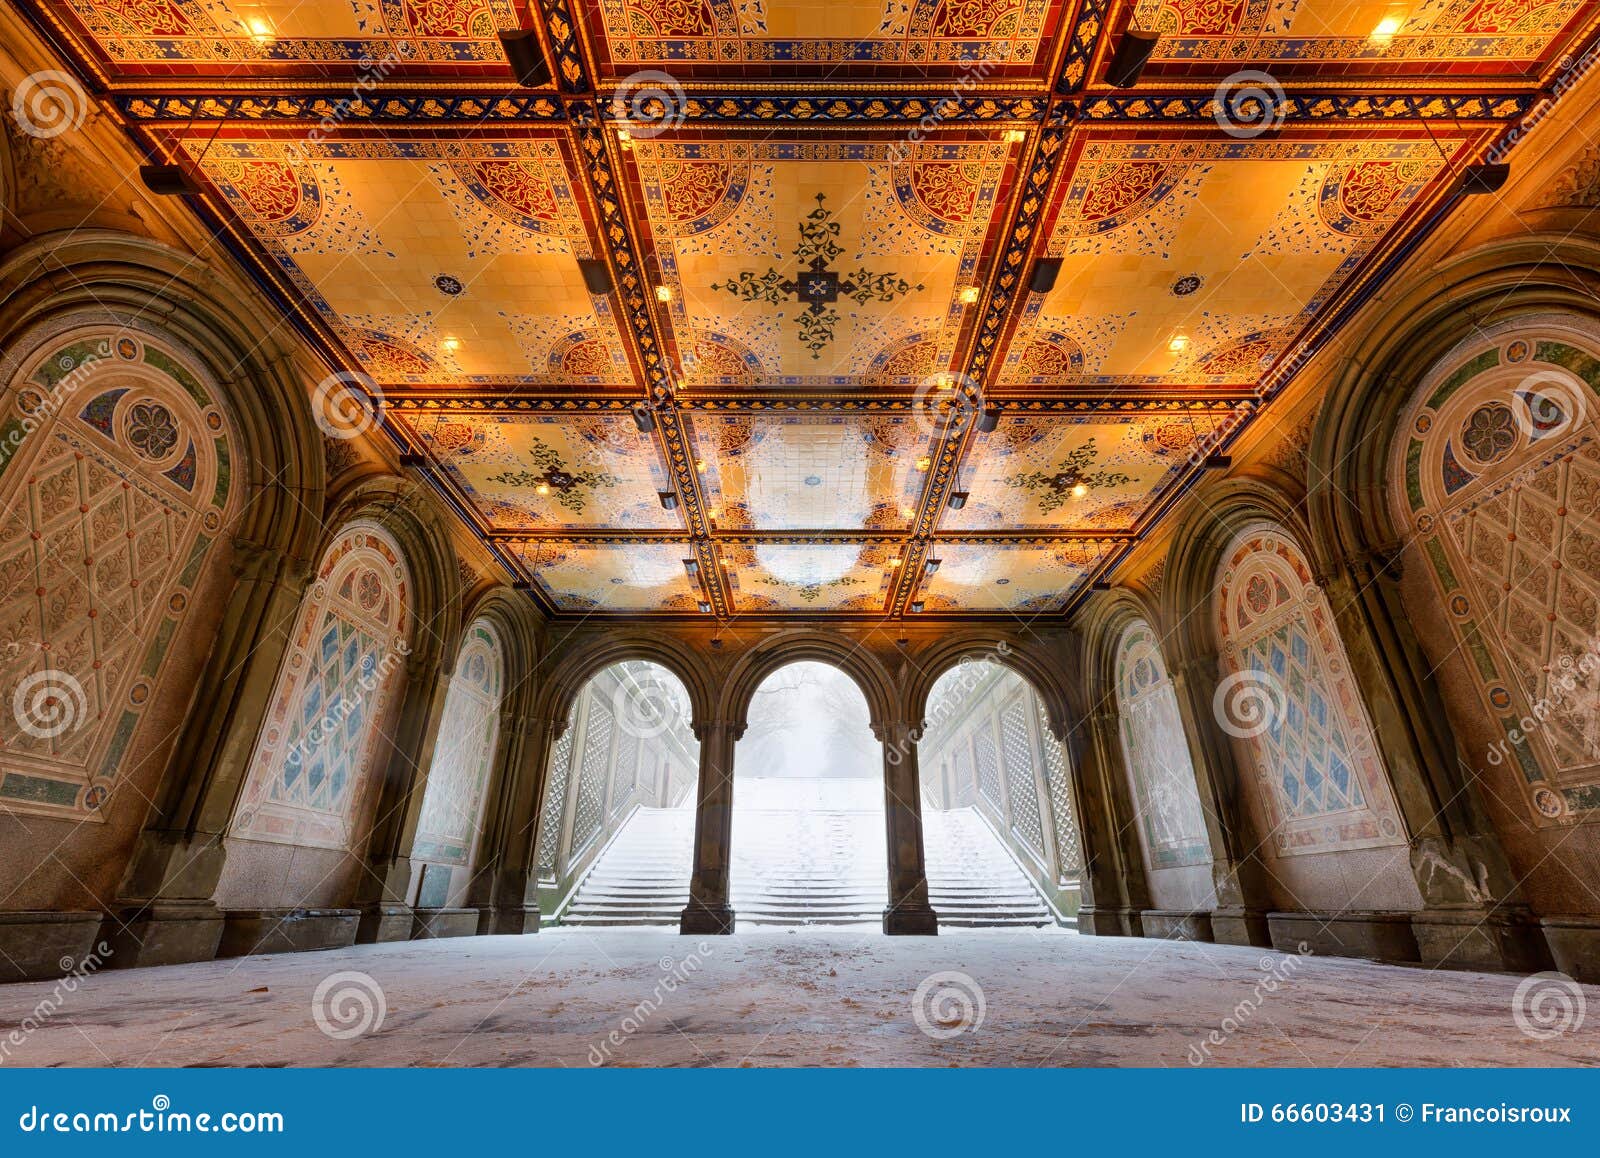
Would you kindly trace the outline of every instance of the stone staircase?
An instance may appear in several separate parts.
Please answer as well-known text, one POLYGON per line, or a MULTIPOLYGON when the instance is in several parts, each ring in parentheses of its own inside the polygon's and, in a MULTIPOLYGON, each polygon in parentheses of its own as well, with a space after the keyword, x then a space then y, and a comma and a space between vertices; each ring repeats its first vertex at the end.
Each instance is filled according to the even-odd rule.
MULTIPOLYGON (((877 782, 821 779, 796 781, 750 779, 737 783, 729 899, 740 928, 811 925, 879 927, 887 898, 884 820, 877 782)), ((688 898, 694 810, 640 808, 624 826, 582 882, 559 923, 576 926, 675 926, 688 898)), ((971 808, 948 812, 926 811, 924 819, 932 904, 947 927, 1040 926, 1054 924, 1050 911, 984 820, 971 808)))

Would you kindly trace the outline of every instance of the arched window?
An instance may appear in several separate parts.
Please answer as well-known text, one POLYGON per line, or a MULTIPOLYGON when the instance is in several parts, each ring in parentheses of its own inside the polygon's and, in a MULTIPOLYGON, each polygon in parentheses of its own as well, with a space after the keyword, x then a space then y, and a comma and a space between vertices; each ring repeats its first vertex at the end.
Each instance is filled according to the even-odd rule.
POLYGON ((1468 658, 1482 702, 1505 740, 1489 750, 1489 762, 1513 766, 1533 819, 1542 824, 1572 822, 1600 808, 1600 394, 1600 334, 1592 324, 1553 317, 1523 320, 1496 329, 1454 350, 1428 375, 1400 426, 1391 461, 1390 492, 1399 525, 1411 531, 1462 654, 1468 658))
POLYGON ((1119 642, 1116 664, 1116 693, 1124 754, 1132 784, 1140 831, 1150 869, 1158 869, 1208 863, 1211 859, 1208 838, 1176 695, 1170 682, 1155 635, 1144 620, 1136 620, 1125 629, 1119 642))
POLYGON ((357 836, 355 829, 370 783, 375 741, 407 653, 409 578, 396 543, 378 526, 359 522, 346 529, 325 554, 303 603, 252 761, 232 830, 235 837, 336 849, 354 848, 357 836))
POLYGON ((167 662, 208 554, 222 527, 230 488, 230 455, 224 416, 201 381, 182 359, 128 328, 85 330, 33 360, 11 387, 0 413, 0 688, 5 698, 0 735, 0 808, 97 819, 133 750, 136 731, 166 673, 167 662))
POLYGON ((1278 856, 1398 844, 1404 839, 1392 791, 1328 604, 1299 549, 1274 527, 1260 525, 1237 536, 1225 553, 1216 593, 1224 664, 1229 671, 1213 697, 1218 722, 1226 732, 1250 744, 1257 786, 1270 811, 1269 845, 1278 856))
POLYGON ((500 641, 491 623, 480 618, 468 628, 448 691, 430 768, 413 851, 414 860, 457 866, 469 865, 473 855, 498 736, 503 677, 500 641))

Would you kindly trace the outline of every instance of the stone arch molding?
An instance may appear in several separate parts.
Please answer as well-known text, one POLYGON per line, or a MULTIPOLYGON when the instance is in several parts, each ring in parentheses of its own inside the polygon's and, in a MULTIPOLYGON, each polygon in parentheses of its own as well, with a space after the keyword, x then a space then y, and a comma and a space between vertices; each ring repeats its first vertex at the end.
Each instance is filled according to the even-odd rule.
POLYGON ((1469 658, 1476 694, 1505 741, 1492 747, 1488 759, 1518 768, 1528 815, 1535 824, 1556 825, 1600 818, 1600 322, 1586 316, 1546 312, 1503 321, 1456 345, 1432 366, 1403 410, 1389 451, 1387 496, 1395 529, 1415 546, 1457 643, 1469 658))
POLYGON ((793 663, 811 661, 828 664, 844 672, 858 686, 867 703, 870 723, 876 735, 883 739, 884 729, 896 719, 891 679, 877 657, 858 644, 834 635, 810 631, 782 633, 759 643, 737 661, 728 675, 716 718, 731 725, 737 735, 747 726, 749 708, 756 690, 773 673, 793 663))
POLYGON ((951 637, 917 655, 909 677, 901 682, 900 708, 909 724, 921 731, 927 727, 926 714, 929 697, 941 679, 964 664, 986 661, 1000 665, 1015 673, 1029 685, 1042 703, 1050 731, 1057 741, 1065 741, 1070 730, 1068 693, 1061 659, 1053 661, 1038 646, 1026 640, 999 636, 990 631, 951 637))
POLYGON ((636 633, 607 631, 578 639, 555 655, 548 675, 538 693, 535 711, 540 717, 555 722, 558 731, 564 730, 577 698, 587 683, 607 667, 627 660, 651 662, 669 671, 682 685, 689 698, 691 720, 697 728, 715 717, 715 680, 699 653, 669 635, 649 632, 636 633))
POLYGON ((203 361, 151 329, 70 316, 36 330, 5 358, 4 394, 0 396, 0 689, 15 724, 0 735, 0 809, 100 820, 154 705, 166 710, 176 690, 165 677, 197 591, 218 566, 216 545, 239 504, 233 471, 236 430, 203 361))

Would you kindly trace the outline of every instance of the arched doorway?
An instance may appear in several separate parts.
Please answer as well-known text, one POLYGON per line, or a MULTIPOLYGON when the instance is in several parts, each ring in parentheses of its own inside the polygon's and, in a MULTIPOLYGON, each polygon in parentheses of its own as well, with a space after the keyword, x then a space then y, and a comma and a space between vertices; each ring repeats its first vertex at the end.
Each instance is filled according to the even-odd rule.
POLYGON ((556 924, 585 927, 676 926, 688 895, 693 846, 699 746, 691 730, 688 694, 679 679, 661 665, 624 660, 594 674, 574 700, 566 729, 552 749, 537 841, 540 907, 556 924))
POLYGON ((867 701, 853 679, 827 663, 801 660, 774 671, 757 688, 751 700, 746 731, 735 747, 730 880, 730 900, 740 926, 880 926, 888 898, 882 748, 872 733, 867 701))
POLYGON ((1066 753, 1050 731, 1044 705, 1030 683, 1009 668, 987 660, 969 660, 947 671, 932 687, 924 714, 925 727, 918 751, 925 853, 931 902, 943 927, 1046 926, 1065 921, 1077 911, 1082 863, 1066 753))

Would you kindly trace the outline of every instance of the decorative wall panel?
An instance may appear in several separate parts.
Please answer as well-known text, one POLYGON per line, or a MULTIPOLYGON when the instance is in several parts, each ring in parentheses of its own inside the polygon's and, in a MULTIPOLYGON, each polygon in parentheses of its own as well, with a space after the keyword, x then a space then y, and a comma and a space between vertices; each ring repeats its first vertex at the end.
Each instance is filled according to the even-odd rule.
POLYGON ((168 671, 166 661, 227 510, 231 481, 231 459, 224 415, 196 374, 160 346, 123 328, 85 331, 57 343, 11 384, 0 417, 0 691, 9 707, 0 741, 0 809, 100 820, 143 714, 168 671))
POLYGON ((1519 769, 1530 815, 1538 824, 1571 823, 1600 808, 1600 426, 1600 340, 1591 325, 1566 318, 1503 327, 1454 351, 1428 377, 1399 429, 1391 468, 1392 492, 1402 525, 1414 533, 1463 655, 1470 659, 1487 713, 1507 739, 1487 759, 1519 769))
POLYGON ((538 864, 541 879, 554 879, 558 851, 561 843, 561 833, 575 739, 573 721, 569 718, 568 726, 552 749, 548 773, 549 779, 544 791, 538 840, 538 864))
POLYGON ((343 531, 324 556, 304 600, 250 766, 232 826, 234 837, 324 848, 354 849, 365 834, 356 829, 371 787, 373 755, 381 746, 381 730, 408 651, 410 583, 406 565, 395 542, 376 525, 357 523, 343 531))
POLYGON ((1043 772, 1049 793, 1057 855, 1058 881, 1064 884, 1075 881, 1082 872, 1083 860, 1067 756, 1064 745, 1051 733, 1043 701, 1030 689, 1043 756, 1043 772))
POLYGON ((599 834, 604 817, 603 805, 613 758, 612 745, 615 717, 609 706, 595 699, 589 705, 580 765, 571 846, 576 856, 599 834))
POLYGON ((1045 856, 1043 829, 1035 774, 1037 753, 1030 734, 1025 692, 1019 692, 1002 709, 999 719, 1013 830, 1040 859, 1045 856))
POLYGON ((468 865, 475 847, 498 738, 503 669, 499 640, 491 623, 480 619, 469 627, 447 692, 413 848, 413 859, 456 865, 468 865))
POLYGON ((1327 602, 1299 549, 1269 526, 1244 531, 1226 552, 1216 585, 1225 678, 1216 698, 1220 723, 1249 747, 1254 770, 1253 783, 1272 821, 1266 839, 1278 856, 1405 843, 1406 838, 1381 757, 1327 602))

